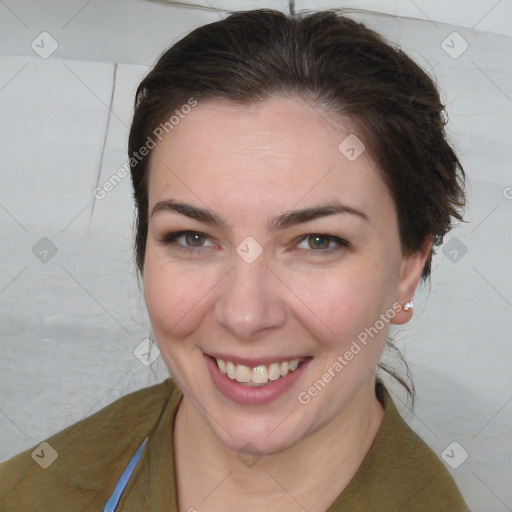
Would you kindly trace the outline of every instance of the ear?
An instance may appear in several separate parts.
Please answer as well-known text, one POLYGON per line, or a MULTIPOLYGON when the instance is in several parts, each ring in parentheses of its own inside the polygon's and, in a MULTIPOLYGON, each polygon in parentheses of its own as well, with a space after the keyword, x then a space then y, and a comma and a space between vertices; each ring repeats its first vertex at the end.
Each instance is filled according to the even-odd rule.
POLYGON ((425 240, 420 250, 408 256, 404 256, 402 261, 399 279, 397 285, 396 296, 395 300, 402 306, 390 321, 392 323, 398 325, 406 323, 412 318, 413 312, 412 307, 405 311, 404 305, 412 300, 423 271, 424 266, 432 248, 432 235, 428 235, 425 240))

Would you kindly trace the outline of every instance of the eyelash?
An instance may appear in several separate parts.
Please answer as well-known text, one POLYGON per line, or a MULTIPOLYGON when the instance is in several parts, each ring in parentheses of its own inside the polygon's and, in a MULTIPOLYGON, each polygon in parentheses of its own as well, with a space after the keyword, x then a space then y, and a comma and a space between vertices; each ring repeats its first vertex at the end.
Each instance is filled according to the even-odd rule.
POLYGON ((200 246, 196 247, 192 247, 176 243, 176 239, 187 234, 202 235, 206 236, 204 233, 190 230, 186 230, 184 231, 180 231, 174 232, 167 234, 160 239, 160 242, 166 245, 175 245, 180 250, 188 253, 192 253, 199 249, 204 248, 200 246))
MULTIPOLYGON (((204 236, 208 238, 204 233, 190 230, 185 230, 169 233, 162 237, 159 241, 166 245, 175 245, 178 249, 187 253, 193 253, 202 248, 205 246, 188 246, 177 243, 177 239, 188 234, 204 236)), ((330 242, 334 242, 338 245, 333 248, 324 249, 316 251, 312 249, 306 252, 325 254, 330 254, 334 252, 345 248, 345 249, 350 247, 350 243, 346 240, 339 237, 317 233, 311 233, 300 238, 297 243, 297 245, 311 237, 315 237, 329 240, 330 242)))

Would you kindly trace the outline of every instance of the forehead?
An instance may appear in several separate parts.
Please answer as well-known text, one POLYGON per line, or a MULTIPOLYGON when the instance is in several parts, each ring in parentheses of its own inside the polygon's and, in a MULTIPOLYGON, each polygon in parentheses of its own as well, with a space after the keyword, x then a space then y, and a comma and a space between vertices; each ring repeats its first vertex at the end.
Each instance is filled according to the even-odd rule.
POLYGON ((322 107, 313 105, 300 98, 276 96, 258 104, 244 105, 219 100, 204 102, 191 109, 169 133, 165 134, 151 154, 149 169, 149 193, 150 205, 173 196, 211 204, 212 195, 221 196, 222 205, 242 206, 249 212, 252 205, 260 211, 265 208, 276 210, 308 205, 321 201, 333 199, 360 204, 371 203, 388 193, 366 150, 352 162, 340 149, 340 145, 353 131, 348 121, 335 118, 322 107))

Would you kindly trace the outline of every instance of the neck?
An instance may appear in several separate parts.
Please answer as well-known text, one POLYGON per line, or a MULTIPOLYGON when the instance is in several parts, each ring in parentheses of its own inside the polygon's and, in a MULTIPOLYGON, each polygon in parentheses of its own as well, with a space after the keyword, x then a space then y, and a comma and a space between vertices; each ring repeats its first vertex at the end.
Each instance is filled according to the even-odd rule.
POLYGON ((195 507, 199 510, 205 505, 209 511, 230 509, 261 510, 262 505, 267 511, 288 509, 294 500, 308 511, 325 511, 352 479, 368 451, 379 429, 384 412, 375 395, 373 375, 343 411, 330 421, 295 444, 278 453, 262 456, 254 466, 243 469, 237 453, 229 449, 219 441, 203 418, 194 408, 188 399, 184 396, 177 413, 174 434, 175 460, 180 511, 195 507))

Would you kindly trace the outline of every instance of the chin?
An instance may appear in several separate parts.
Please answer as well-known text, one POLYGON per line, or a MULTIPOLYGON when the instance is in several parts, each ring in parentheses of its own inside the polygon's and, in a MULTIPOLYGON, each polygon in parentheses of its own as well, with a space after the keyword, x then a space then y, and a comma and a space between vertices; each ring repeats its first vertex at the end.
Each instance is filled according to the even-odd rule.
POLYGON ((297 442, 296 436, 301 437, 300 432, 295 435, 290 435, 290 425, 288 421, 282 421, 287 417, 285 413, 281 418, 269 417, 266 420, 260 417, 255 424, 254 419, 249 417, 245 419, 238 417, 237 421, 230 421, 229 415, 224 415, 222 424, 220 425, 210 418, 209 423, 211 429, 219 441, 227 448, 235 452, 249 454, 257 456, 264 455, 270 455, 282 452, 297 442))

